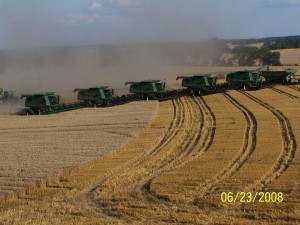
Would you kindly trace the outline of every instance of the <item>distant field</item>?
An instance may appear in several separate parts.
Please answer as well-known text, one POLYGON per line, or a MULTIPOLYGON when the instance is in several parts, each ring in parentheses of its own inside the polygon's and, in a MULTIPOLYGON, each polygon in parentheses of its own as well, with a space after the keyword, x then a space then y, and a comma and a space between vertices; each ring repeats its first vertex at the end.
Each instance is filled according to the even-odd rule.
POLYGON ((285 65, 300 65, 300 48, 295 48, 297 49, 289 49, 275 50, 273 51, 280 52, 281 57, 280 59, 282 64, 285 65))

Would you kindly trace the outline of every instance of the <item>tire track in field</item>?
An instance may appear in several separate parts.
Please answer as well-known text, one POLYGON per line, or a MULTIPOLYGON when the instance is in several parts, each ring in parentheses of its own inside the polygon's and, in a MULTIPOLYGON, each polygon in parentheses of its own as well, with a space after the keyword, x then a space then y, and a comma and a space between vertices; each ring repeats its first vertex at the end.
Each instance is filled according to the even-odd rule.
POLYGON ((278 89, 274 87, 269 87, 269 89, 278 93, 286 96, 292 99, 298 99, 298 97, 289 93, 286 92, 278 89))
MULTIPOLYGON (((174 113, 172 120, 164 136, 159 140, 157 144, 148 151, 144 155, 133 162, 125 165, 124 167, 120 167, 105 176, 95 184, 93 184, 85 189, 79 194, 85 194, 85 200, 87 204, 86 208, 99 208, 99 204, 95 200, 95 193, 99 187, 103 185, 110 180, 115 178, 120 174, 130 170, 130 169, 139 165, 143 162, 150 156, 154 154, 159 151, 159 150, 173 139, 182 127, 184 119, 183 104, 181 99, 172 100, 173 111, 174 113)), ((101 214, 106 215, 102 212, 101 214)))
POLYGON ((287 87, 294 90, 299 91, 300 91, 300 88, 293 85, 288 85, 290 86, 285 86, 287 87))
MULTIPOLYGON (((147 207, 147 203, 143 202, 143 197, 141 191, 144 185, 151 177, 161 173, 168 168, 173 167, 181 161, 184 161, 187 156, 191 154, 201 135, 198 131, 200 126, 197 122, 199 119, 199 115, 197 115, 197 110, 192 106, 196 104, 194 98, 193 100, 185 98, 184 104, 181 99, 177 101, 182 103, 180 104, 175 104, 176 112, 183 112, 181 113, 176 113, 175 120, 172 121, 179 121, 176 126, 169 130, 169 135, 163 138, 161 142, 153 149, 150 152, 147 156, 137 160, 133 165, 129 165, 127 170, 118 173, 114 173, 103 180, 91 189, 87 197, 91 203, 92 200, 93 204, 100 205, 104 213, 104 214, 111 215, 110 207, 116 204, 119 200, 119 204, 125 204, 124 207, 130 208, 130 204, 138 204, 142 201, 145 206, 143 207, 147 207), (167 154, 158 162, 154 162, 152 159, 166 149, 167 149, 167 154), (111 196, 117 195, 124 190, 122 189, 126 189, 126 195, 122 197, 116 198, 111 196), (114 188, 105 190, 110 184, 115 182, 116 184, 114 188), (96 198, 95 192, 99 189, 101 189, 101 191, 96 198), (107 199, 107 193, 111 192, 109 197, 107 199), (184 129, 183 133, 179 134, 182 129, 184 129), (105 198, 102 197, 106 194, 105 198)), ((116 211, 117 216, 127 216, 116 210, 116 211)))
POLYGON ((273 169, 265 174, 263 177, 258 180, 256 184, 254 184, 254 189, 263 189, 271 182, 278 178, 287 170, 294 158, 297 146, 296 138, 293 132, 291 124, 289 120, 282 112, 263 101, 246 92, 241 91, 242 95, 243 94, 258 104, 270 111, 277 119, 279 123, 281 132, 282 144, 282 151, 273 169))
POLYGON ((144 183, 141 188, 141 192, 145 200, 149 201, 158 200, 163 200, 166 202, 168 201, 166 196, 156 193, 151 189, 151 184, 156 178, 164 173, 174 170, 179 167, 187 163, 195 158, 200 156, 208 150, 212 144, 214 138, 216 127, 216 118, 214 114, 208 105, 205 101, 202 96, 198 97, 193 97, 194 102, 196 103, 201 114, 201 119, 200 128, 196 140, 195 139, 196 144, 194 144, 190 147, 188 149, 183 157, 175 160, 173 165, 171 165, 163 171, 153 176, 144 183))
MULTIPOLYGON (((162 174, 166 172, 174 169, 186 162, 187 162, 189 156, 195 156, 196 150, 195 146, 196 146, 199 141, 201 137, 201 133, 203 132, 203 120, 204 122, 203 116, 203 112, 200 107, 201 106, 198 106, 201 115, 199 131, 197 132, 191 132, 186 140, 182 143, 181 148, 186 149, 174 158, 174 160, 164 167, 163 167, 158 171, 153 174, 147 179, 140 184, 135 187, 136 191, 136 192, 140 192, 140 193, 143 197, 144 200, 151 200, 151 201, 160 199, 160 197, 151 192, 150 188, 151 184, 155 178, 162 174)), ((190 115, 195 115, 195 107, 189 107, 188 110, 190 115)), ((193 102, 197 104, 195 97, 193 97, 193 102)))
POLYGON ((128 171, 133 168, 141 164, 148 156, 153 154, 161 148, 167 143, 172 140, 174 135, 176 135, 182 127, 182 124, 184 120, 183 104, 181 99, 172 100, 173 112, 173 117, 165 133, 157 142, 153 147, 146 150, 144 155, 141 156, 133 161, 126 163, 122 166, 120 166, 105 175, 100 179, 81 190, 76 195, 73 199, 71 203, 75 205, 80 204, 84 211, 93 213, 97 217, 109 218, 110 217, 109 213, 103 212, 101 208, 95 199, 96 193, 98 189, 110 180, 115 179, 118 175, 128 171))
POLYGON ((236 107, 241 111, 246 121, 246 126, 244 134, 243 145, 241 149, 233 160, 227 165, 225 169, 210 180, 209 180, 199 187, 199 196, 196 198, 202 197, 213 191, 215 186, 221 181, 225 179, 234 175, 244 164, 253 153, 255 149, 256 145, 257 125, 257 121, 255 117, 251 111, 231 96, 227 93, 222 93, 225 98, 236 107))

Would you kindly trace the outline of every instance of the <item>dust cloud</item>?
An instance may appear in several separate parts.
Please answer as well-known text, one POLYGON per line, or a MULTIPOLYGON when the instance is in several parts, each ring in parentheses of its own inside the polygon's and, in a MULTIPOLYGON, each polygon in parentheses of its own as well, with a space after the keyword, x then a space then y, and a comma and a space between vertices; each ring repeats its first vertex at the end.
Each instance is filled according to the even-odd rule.
POLYGON ((106 85, 114 87, 123 87, 126 80, 136 80, 163 77, 159 68, 161 65, 154 55, 146 54, 138 48, 133 50, 127 47, 101 46, 103 47, 92 46, 90 47, 72 47, 52 48, 26 49, 10 51, 5 53, 5 63, 0 74, 0 83, 2 88, 7 89, 12 89, 20 94, 26 92, 53 91, 70 91, 75 88, 86 87, 96 85, 106 85))
MULTIPOLYGON (((188 45, 183 43, 132 45, 108 45, 67 47, 39 48, 23 49, 7 51, 1 53, 2 60, 0 66, 0 87, 14 91, 18 95, 26 93, 31 93, 44 91, 67 92, 71 93, 74 88, 81 88, 98 85, 105 85, 119 89, 129 89, 123 86, 125 82, 131 80, 159 79, 169 82, 175 82, 176 75, 181 75, 186 69, 178 69, 178 67, 183 67, 198 66, 203 64, 200 58, 192 59, 191 54, 191 48, 195 52, 195 46, 200 45, 196 43, 188 45)), ((205 55, 208 55, 208 51, 205 51, 205 55)))
MULTIPOLYGON (((6 3, 2 6, 3 12, 9 12, 13 15, 19 15, 9 20, 2 14, 6 31, 4 37, 8 50, 0 51, 0 87, 6 90, 11 90, 18 96, 29 93, 52 91, 62 95, 66 99, 75 99, 76 97, 72 92, 74 88, 83 88, 98 85, 105 85, 116 89, 117 94, 128 93, 128 87, 124 87, 124 83, 129 80, 157 79, 174 84, 176 76, 192 71, 191 66, 211 65, 208 59, 203 57, 215 52, 217 48, 197 48, 208 44, 198 41, 216 34, 208 23, 208 17, 213 17, 205 10, 201 13, 193 7, 178 0, 174 1, 170 4, 159 1, 151 2, 145 0, 143 7, 122 7, 122 19, 113 25, 104 27, 103 23, 94 22, 81 27, 82 32, 75 32, 75 26, 64 27, 59 21, 59 16, 53 10, 57 11, 54 6, 45 2, 34 0, 35 3, 33 9, 29 3, 15 12, 14 4, 6 3), (89 43, 110 43, 106 44, 93 45, 89 43), (123 23, 127 23, 126 29, 122 29, 123 23), (67 47, 43 47, 45 46, 69 46, 67 47), (199 51, 202 56, 198 58, 199 51), (161 7, 157 7, 158 2, 161 7)), ((208 9, 213 6, 206 2, 201 5, 208 9)), ((84 9, 81 13, 88 17, 88 11, 84 9)))

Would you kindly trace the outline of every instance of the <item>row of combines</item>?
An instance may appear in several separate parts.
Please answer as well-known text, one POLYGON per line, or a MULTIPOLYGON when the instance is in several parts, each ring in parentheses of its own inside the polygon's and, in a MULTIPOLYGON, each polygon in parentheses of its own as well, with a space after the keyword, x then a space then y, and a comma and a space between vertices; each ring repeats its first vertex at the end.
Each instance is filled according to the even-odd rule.
POLYGON ((77 101, 66 104, 62 103, 59 95, 57 95, 53 92, 49 92, 26 95, 22 95, 21 98, 25 98, 25 108, 18 114, 25 115, 45 115, 68 111, 86 107, 106 107, 124 104, 134 101, 145 100, 157 100, 161 101, 173 99, 185 95, 191 94, 190 90, 186 89, 176 90, 166 90, 166 83, 158 80, 148 80, 144 81, 136 82, 131 81, 124 84, 126 85, 130 84, 130 95, 115 96, 114 89, 110 89, 106 86, 98 86, 87 88, 78 88, 74 89, 74 93, 77 93, 77 101))
MULTIPOLYGON (((98 86, 87 88, 78 88, 74 89, 74 93, 77 93, 77 101, 65 104, 61 102, 61 98, 53 92, 49 92, 25 95, 22 95, 21 98, 25 98, 25 108, 18 114, 25 115, 45 115, 73 110, 88 107, 106 107, 124 104, 134 101, 145 100, 156 100, 163 101, 189 95, 198 95, 211 94, 221 92, 228 90, 236 90, 240 89, 247 90, 254 90, 280 83, 284 85, 300 83, 300 78, 296 83, 294 78, 296 71, 295 69, 280 70, 272 70, 262 68, 255 70, 246 70, 230 73, 226 75, 226 82, 218 83, 217 76, 213 76, 209 74, 203 74, 188 76, 181 76, 177 77, 177 80, 181 79, 183 89, 173 90, 166 90, 166 82, 161 82, 158 80, 147 80, 138 82, 134 81, 125 82, 125 85, 129 85, 130 95, 115 96, 114 89, 111 89, 107 86, 98 86)), ((3 90, 0 89, 0 97, 3 90)))

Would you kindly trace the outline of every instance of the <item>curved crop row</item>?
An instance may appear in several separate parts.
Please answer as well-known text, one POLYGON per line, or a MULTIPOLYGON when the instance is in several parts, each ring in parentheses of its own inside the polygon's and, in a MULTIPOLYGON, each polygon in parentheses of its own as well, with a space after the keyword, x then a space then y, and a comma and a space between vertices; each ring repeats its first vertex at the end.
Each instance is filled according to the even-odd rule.
POLYGON ((270 87, 270 89, 276 92, 284 95, 287 96, 292 99, 298 99, 298 97, 289 93, 286 92, 278 89, 274 87, 270 87))
MULTIPOLYGON (((180 166, 184 165, 192 160, 196 157, 199 157, 207 151, 210 147, 213 141, 215 133, 216 127, 216 119, 214 114, 208 105, 202 97, 193 97, 194 102, 196 103, 201 113, 201 121, 199 130, 197 133, 198 135, 194 145, 186 148, 186 152, 185 157, 180 160, 176 160, 175 164, 163 171, 165 173, 169 171, 174 170, 180 166)), ((171 200, 168 195, 164 195, 155 191, 151 189, 151 183, 154 181, 155 177, 146 183, 141 192, 150 199, 158 199, 165 200, 169 202, 171 200), (148 197, 151 196, 151 198, 148 197)), ((156 177, 159 175, 163 175, 160 173, 156 177)))
POLYGON ((290 86, 286 86, 294 90, 299 91, 300 91, 300 88, 298 86, 292 85, 288 85, 290 86))
POLYGON ((293 160, 297 146, 297 142, 290 123, 289 119, 281 112, 275 108, 263 101, 246 92, 240 92, 258 104, 262 106, 274 114, 278 121, 280 125, 281 131, 281 136, 283 144, 281 154, 274 167, 271 171, 268 172, 255 184, 254 189, 262 189, 268 184, 279 177, 290 165, 293 160))
POLYGON ((246 123, 245 131, 244 134, 243 145, 241 149, 233 160, 226 166, 224 170, 218 173, 217 175, 200 186, 199 190, 202 195, 207 194, 207 192, 211 192, 214 190, 214 186, 219 182, 226 178, 231 176, 237 172, 243 165, 255 150, 256 143, 257 123, 256 119, 251 111, 244 106, 228 94, 224 93, 222 94, 236 107, 241 111, 244 116, 246 123))

